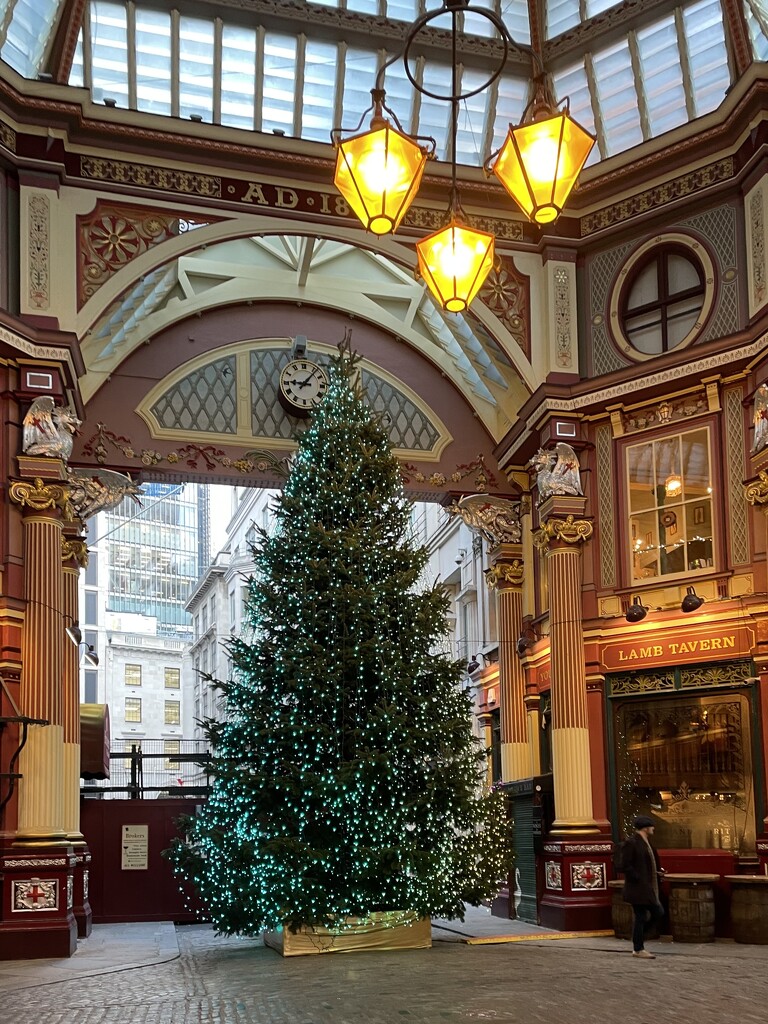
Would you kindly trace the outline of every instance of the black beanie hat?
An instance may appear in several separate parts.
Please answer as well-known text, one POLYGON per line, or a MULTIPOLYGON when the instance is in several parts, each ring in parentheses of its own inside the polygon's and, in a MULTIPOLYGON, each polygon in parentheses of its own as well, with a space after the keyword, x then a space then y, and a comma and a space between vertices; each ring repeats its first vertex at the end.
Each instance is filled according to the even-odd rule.
POLYGON ((650 827, 655 827, 655 823, 649 816, 638 816, 633 821, 632 825, 635 830, 639 830, 650 827))

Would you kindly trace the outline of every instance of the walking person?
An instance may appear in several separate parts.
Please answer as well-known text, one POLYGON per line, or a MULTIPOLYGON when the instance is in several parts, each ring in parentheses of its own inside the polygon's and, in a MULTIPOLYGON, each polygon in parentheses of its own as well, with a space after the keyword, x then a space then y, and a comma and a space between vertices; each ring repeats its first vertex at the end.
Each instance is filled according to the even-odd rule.
POLYGON ((660 878, 664 873, 657 852, 650 842, 655 828, 653 820, 646 816, 637 816, 633 822, 634 834, 622 844, 619 853, 619 870, 624 873, 623 901, 632 905, 634 914, 632 938, 634 958, 654 959, 655 955, 646 950, 644 946, 645 932, 649 925, 660 921, 664 914, 660 901, 660 878))

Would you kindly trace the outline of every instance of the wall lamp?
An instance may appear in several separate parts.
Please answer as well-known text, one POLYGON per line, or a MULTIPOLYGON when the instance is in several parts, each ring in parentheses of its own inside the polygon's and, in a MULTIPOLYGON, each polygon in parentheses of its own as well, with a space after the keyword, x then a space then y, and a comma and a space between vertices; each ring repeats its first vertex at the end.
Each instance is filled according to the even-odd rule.
POLYGON ((536 224, 550 224, 557 219, 596 140, 570 117, 567 98, 560 107, 554 100, 539 51, 514 41, 499 14, 464 0, 443 0, 441 7, 422 14, 406 31, 403 49, 380 66, 372 92, 372 104, 354 129, 333 128, 331 135, 337 154, 334 183, 366 229, 380 236, 396 230, 417 193, 427 161, 435 155, 436 143, 433 138, 408 134, 385 101, 384 79, 387 67, 402 59, 405 75, 419 95, 451 104, 451 189, 445 226, 416 243, 419 273, 440 305, 449 312, 463 312, 475 297, 495 262, 494 235, 470 227, 460 204, 457 182, 457 139, 460 104, 493 86, 503 72, 510 48, 530 57, 534 65, 534 95, 517 126, 510 125, 507 138, 500 150, 485 161, 486 173, 495 175, 525 215, 536 224), (451 16, 452 76, 450 93, 429 91, 411 67, 411 50, 417 35, 443 14, 451 16), (459 42, 466 13, 489 20, 503 48, 497 65, 481 83, 461 91, 459 42), (372 113, 369 130, 360 131, 367 114, 372 113))
POLYGON ((87 648, 82 655, 82 660, 88 665, 92 667, 98 667, 99 663, 99 658, 93 645, 87 644, 83 641, 78 646, 78 654, 80 654, 82 649, 87 648))
POLYGON ((79 646, 82 642, 82 632, 77 621, 75 620, 68 626, 65 629, 66 634, 73 644, 79 646))
POLYGON ((479 652, 470 659, 467 665, 467 671, 470 675, 480 668, 483 667, 483 668, 490 664, 490 660, 487 656, 480 652, 479 652))
POLYGON ((523 629, 515 645, 516 652, 519 657, 524 657, 528 651, 532 648, 538 639, 548 636, 548 634, 538 634, 531 625, 526 625, 523 629))
POLYGON ((688 585, 686 594, 681 603, 681 611, 684 613, 690 613, 698 610, 705 601, 704 598, 696 594, 694 587, 688 585))
POLYGON ((646 616, 648 612, 648 608, 643 605, 639 596, 635 596, 633 601, 625 614, 626 621, 630 623, 634 623, 642 621, 646 616))

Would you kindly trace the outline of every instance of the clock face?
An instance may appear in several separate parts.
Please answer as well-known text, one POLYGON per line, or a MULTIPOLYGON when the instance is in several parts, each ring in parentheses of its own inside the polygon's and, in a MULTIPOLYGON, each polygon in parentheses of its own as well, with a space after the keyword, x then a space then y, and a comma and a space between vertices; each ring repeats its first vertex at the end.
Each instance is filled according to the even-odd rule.
POLYGON ((280 398, 293 415, 306 415, 319 404, 325 393, 328 385, 328 379, 322 367, 307 359, 293 359, 282 368, 279 379, 280 398))

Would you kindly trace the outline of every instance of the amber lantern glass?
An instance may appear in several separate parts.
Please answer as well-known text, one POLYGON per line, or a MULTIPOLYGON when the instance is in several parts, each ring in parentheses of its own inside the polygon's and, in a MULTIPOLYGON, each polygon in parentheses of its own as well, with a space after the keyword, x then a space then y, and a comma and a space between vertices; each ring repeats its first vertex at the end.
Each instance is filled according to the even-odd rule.
POLYGON ((428 151, 396 128, 388 121, 380 118, 374 120, 370 130, 337 143, 337 158, 334 183, 367 230, 379 235, 390 233, 396 229, 416 195, 428 156, 428 151))
POLYGON ((566 110, 555 115, 510 127, 507 137, 491 169, 518 205, 531 221, 542 224, 552 223, 560 214, 595 143, 595 138, 571 118, 566 110))
POLYGON ((419 272, 442 307, 450 312, 461 312, 467 308, 480 289, 494 263, 494 235, 467 227, 454 217, 447 226, 417 243, 419 272))

